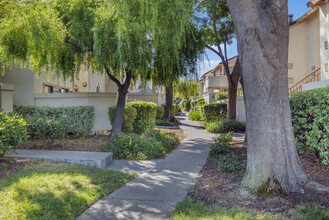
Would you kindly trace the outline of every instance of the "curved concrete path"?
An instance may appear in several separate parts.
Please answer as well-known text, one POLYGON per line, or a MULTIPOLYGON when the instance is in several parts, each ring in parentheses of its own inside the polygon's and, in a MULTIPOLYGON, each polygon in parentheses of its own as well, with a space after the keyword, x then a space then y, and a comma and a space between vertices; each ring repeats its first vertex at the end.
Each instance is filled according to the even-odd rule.
POLYGON ((121 188, 109 195, 107 199, 101 199, 76 219, 82 220, 87 219, 148 219, 152 220, 159 219, 168 219, 174 210, 178 202, 184 200, 188 192, 206 161, 213 135, 208 134, 204 129, 201 129, 198 123, 188 120, 186 116, 177 117, 182 123, 181 127, 185 132, 186 139, 169 155, 164 159, 157 163, 154 168, 136 178, 121 188))

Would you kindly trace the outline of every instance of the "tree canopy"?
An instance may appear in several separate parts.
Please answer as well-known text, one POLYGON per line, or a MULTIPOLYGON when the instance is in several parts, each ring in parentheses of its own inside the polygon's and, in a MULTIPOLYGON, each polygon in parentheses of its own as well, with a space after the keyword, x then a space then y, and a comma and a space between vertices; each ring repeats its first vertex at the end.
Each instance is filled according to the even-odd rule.
POLYGON ((186 79, 181 79, 175 83, 174 90, 175 97, 180 97, 188 101, 191 101, 191 97, 200 95, 199 94, 199 84, 196 80, 186 79))

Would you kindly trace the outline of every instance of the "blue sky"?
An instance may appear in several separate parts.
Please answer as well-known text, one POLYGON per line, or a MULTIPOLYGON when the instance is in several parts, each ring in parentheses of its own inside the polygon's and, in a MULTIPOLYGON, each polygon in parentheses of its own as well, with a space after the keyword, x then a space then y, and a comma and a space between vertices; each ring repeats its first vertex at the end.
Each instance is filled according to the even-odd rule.
MULTIPOLYGON (((310 8, 307 8, 307 2, 311 1, 309 0, 288 0, 288 6, 289 14, 294 14, 294 20, 298 19, 299 18, 305 14, 306 12, 310 10, 310 8)), ((210 70, 214 68, 217 64, 221 62, 218 56, 209 50, 207 50, 206 53, 208 57, 208 61, 206 57, 204 63, 205 64, 201 64, 199 75, 200 76, 210 70)), ((228 46, 228 57, 232 57, 237 55, 237 50, 236 41, 235 38, 232 44, 228 46)))

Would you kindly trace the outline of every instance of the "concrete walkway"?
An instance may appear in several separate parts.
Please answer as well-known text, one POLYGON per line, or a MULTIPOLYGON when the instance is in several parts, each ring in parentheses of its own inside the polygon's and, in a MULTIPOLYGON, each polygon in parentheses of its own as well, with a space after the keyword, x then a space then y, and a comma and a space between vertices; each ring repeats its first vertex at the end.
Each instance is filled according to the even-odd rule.
POLYGON ((186 139, 179 145, 180 146, 164 159, 160 161, 150 170, 109 195, 107 199, 103 199, 97 202, 76 219, 82 220, 87 219, 149 219, 153 220, 158 219, 168 219, 174 210, 178 202, 184 200, 190 187, 194 184, 195 180, 204 164, 207 158, 213 135, 208 134, 205 130, 201 129, 197 122, 189 121, 186 116, 181 116, 177 118, 182 122, 181 128, 185 131, 186 139))

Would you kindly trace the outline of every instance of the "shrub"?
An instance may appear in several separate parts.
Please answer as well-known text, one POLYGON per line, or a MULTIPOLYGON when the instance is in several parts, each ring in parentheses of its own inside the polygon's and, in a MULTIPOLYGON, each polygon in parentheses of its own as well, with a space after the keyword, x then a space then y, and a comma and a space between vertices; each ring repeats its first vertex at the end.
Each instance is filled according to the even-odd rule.
POLYGON ((176 104, 173 104, 173 112, 174 116, 177 114, 178 110, 178 108, 176 104))
POLYGON ((7 114, 1 111, 0 114, 0 130, 1 128, 0 135, 0 156, 4 155, 7 152, 14 150, 16 150, 16 147, 28 138, 26 126, 27 125, 25 120, 20 116, 16 114, 7 114))
POLYGON ((43 138, 48 136, 52 136, 65 137, 69 135, 86 135, 91 133, 94 123, 94 106, 64 107, 54 107, 44 106, 40 107, 34 106, 14 106, 14 112, 18 114, 23 116, 28 122, 28 132, 31 137, 36 138, 43 138))
POLYGON ((188 115, 191 120, 194 120, 199 121, 203 120, 203 118, 201 110, 196 110, 198 111, 193 111, 188 114, 190 115, 188 115))
POLYGON ((244 132, 245 130, 245 123, 240 121, 232 120, 228 121, 227 119, 222 119, 222 120, 210 122, 206 123, 205 128, 208 131, 212 133, 226 133, 231 131, 232 132, 244 132))
POLYGON ((329 116, 328 118, 329 110, 329 88, 320 88, 322 89, 317 89, 301 92, 292 93, 290 96, 290 101, 292 113, 292 117, 293 129, 298 152, 302 153, 310 151, 314 153, 317 157, 322 159, 322 163, 327 164, 329 163, 329 116))
POLYGON ((238 160, 238 156, 233 152, 230 153, 225 155, 219 155, 219 157, 218 170, 222 172, 234 172, 245 169, 246 165, 245 161, 241 164, 242 163, 238 160))
POLYGON ((191 107, 196 107, 197 106, 201 107, 201 106, 205 105, 205 99, 204 98, 200 98, 198 99, 197 99, 191 102, 191 107))
MULTIPOLYGON (((125 106, 123 113, 122 122, 122 132, 128 133, 132 133, 134 131, 133 122, 135 121, 137 113, 136 109, 130 106, 125 106)), ((116 106, 110 106, 108 110, 108 116, 111 123, 113 126, 116 110, 116 106)))
POLYGON ((189 112, 191 108, 191 102, 184 100, 182 102, 183 111, 185 111, 189 112))
POLYGON ((214 94, 215 96, 215 98, 217 101, 225 99, 228 99, 228 93, 226 92, 221 92, 214 94))
POLYGON ((205 119, 207 122, 217 120, 219 120, 227 117, 227 104, 225 103, 215 103, 213 104, 208 104, 203 106, 203 111, 205 119))
POLYGON ((165 109, 163 108, 165 108, 164 105, 160 105, 162 106, 158 106, 157 109, 156 119, 160 119, 164 117, 164 115, 165 109))
POLYGON ((166 134, 165 132, 159 131, 150 130, 142 135, 133 134, 129 133, 122 133, 117 136, 113 141, 106 143, 103 147, 103 151, 112 152, 114 159, 140 160, 146 160, 156 159, 162 156, 178 145, 179 141, 175 134, 166 134))
POLYGON ((173 123, 169 121, 163 120, 156 120, 156 125, 159 126, 173 126, 173 123))
POLYGON ((177 112, 182 112, 182 105, 180 104, 179 103, 177 112))
POLYGON ((233 137, 231 131, 230 133, 222 134, 215 138, 213 138, 214 142, 211 146, 209 154, 211 156, 217 156, 220 154, 226 154, 230 152, 230 147, 229 142, 231 142, 233 137))
POLYGON ((164 147, 165 153, 167 153, 173 149, 177 146, 178 146, 180 142, 179 139, 175 134, 171 133, 167 133, 163 131, 155 130, 150 130, 144 135, 155 138, 156 140, 161 142, 162 146, 164 147))
POLYGON ((155 126, 155 122, 157 111, 157 106, 155 103, 151 102, 147 102, 133 101, 135 102, 130 102, 126 105, 133 107, 137 110, 137 114, 133 124, 134 130, 134 132, 139 134, 143 133, 148 130, 153 128, 155 126))

